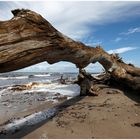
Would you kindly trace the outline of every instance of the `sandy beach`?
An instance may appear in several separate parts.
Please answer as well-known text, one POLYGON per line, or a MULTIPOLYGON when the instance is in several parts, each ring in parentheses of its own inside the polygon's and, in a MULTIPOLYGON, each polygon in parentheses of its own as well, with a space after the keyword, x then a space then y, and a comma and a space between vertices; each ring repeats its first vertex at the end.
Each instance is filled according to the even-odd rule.
MULTIPOLYGON (((34 77, 30 82, 26 82, 24 77, 20 85, 12 84, 14 85, 1 86, 0 93, 1 97, 0 98, 1 109, 0 110, 0 138, 33 138, 31 139, 40 138, 58 138, 62 139, 73 138, 109 138, 140 138, 140 98, 139 93, 134 93, 130 90, 129 92, 123 89, 113 88, 105 88, 100 91, 98 96, 79 96, 79 89, 77 85, 72 84, 69 82, 66 84, 61 84, 56 80, 40 82, 40 78, 34 82, 34 77)), ((9 79, 3 78, 5 83, 9 79)), ((15 78, 15 83, 20 78, 15 78)))
POLYGON ((79 139, 86 138, 109 138, 107 139, 114 138, 140 138, 140 126, 138 125, 140 121, 140 103, 135 100, 131 99, 127 96, 121 93, 119 94, 108 94, 102 93, 100 96, 96 97, 78 97, 69 101, 67 101, 64 105, 64 109, 62 105, 62 111, 61 111, 54 117, 40 126, 35 129, 28 134, 22 137, 23 138, 66 138, 64 139, 73 138, 81 138, 79 139))

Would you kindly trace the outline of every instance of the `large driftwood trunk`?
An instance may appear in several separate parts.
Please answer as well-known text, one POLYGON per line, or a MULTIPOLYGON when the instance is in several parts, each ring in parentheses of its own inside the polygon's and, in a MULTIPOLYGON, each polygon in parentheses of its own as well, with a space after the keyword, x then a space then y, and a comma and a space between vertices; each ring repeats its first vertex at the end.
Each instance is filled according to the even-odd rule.
POLYGON ((98 46, 95 48, 87 46, 80 42, 75 41, 67 37, 54 28, 51 24, 40 15, 32 11, 28 10, 22 10, 13 10, 12 12, 14 16, 11 20, 5 21, 0 21, 0 73, 7 72, 20 69, 41 62, 46 61, 51 64, 61 61, 66 61, 74 63, 79 69, 85 68, 88 64, 98 62, 104 67, 107 73, 110 73, 111 77, 118 81, 122 82, 122 83, 127 85, 132 88, 139 90, 140 88, 140 69, 130 65, 126 64, 115 57, 115 55, 111 55, 106 52, 100 47, 98 46))

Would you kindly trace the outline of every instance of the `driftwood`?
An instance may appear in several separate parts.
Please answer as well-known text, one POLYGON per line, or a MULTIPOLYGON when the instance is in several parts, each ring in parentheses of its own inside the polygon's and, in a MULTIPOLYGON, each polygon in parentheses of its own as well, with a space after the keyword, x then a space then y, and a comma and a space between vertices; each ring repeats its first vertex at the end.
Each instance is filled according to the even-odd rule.
POLYGON ((98 94, 100 94, 102 90, 107 89, 104 93, 111 94, 115 94, 120 92, 119 89, 123 90, 124 86, 119 85, 116 80, 115 82, 114 79, 112 79, 109 73, 103 73, 99 75, 96 77, 88 73, 84 70, 80 70, 78 77, 78 78, 74 83, 78 84, 81 88, 81 90, 80 95, 83 96, 87 95, 92 96, 98 96, 98 94))
POLYGON ((104 51, 100 46, 95 47, 86 46, 85 44, 73 40, 64 35, 57 30, 45 19, 40 15, 32 11, 23 9, 19 10, 12 10, 14 17, 7 21, 0 21, 0 73, 7 72, 20 69, 35 64, 45 61, 51 64, 61 61, 66 61, 74 63, 80 70, 88 65, 88 64, 98 62, 103 66, 106 72, 110 74, 111 78, 124 84, 130 87, 135 90, 140 90, 140 68, 135 67, 131 65, 126 64, 113 54, 111 55, 104 51))

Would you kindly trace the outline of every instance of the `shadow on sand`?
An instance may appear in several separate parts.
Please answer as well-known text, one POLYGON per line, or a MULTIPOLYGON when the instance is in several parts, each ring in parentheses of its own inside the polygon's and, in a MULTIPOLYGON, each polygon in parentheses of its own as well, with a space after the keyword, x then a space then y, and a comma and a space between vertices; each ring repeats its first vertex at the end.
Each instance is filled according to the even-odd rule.
POLYGON ((57 112, 52 117, 48 118, 45 120, 41 122, 31 126, 26 126, 17 131, 12 134, 10 133, 12 132, 7 132, 5 135, 3 134, 0 135, 0 139, 16 139, 14 138, 18 139, 21 138, 34 131, 49 121, 54 117, 60 112, 67 108, 68 107, 75 104, 76 103, 83 99, 85 96, 77 96, 73 98, 63 102, 64 103, 58 104, 60 105, 54 106, 57 108, 57 112))
POLYGON ((116 82, 112 82, 109 88, 111 87, 117 89, 118 89, 124 92, 122 93, 130 99, 134 101, 138 104, 140 104, 140 91, 137 90, 135 91, 127 86, 126 85, 122 85, 121 83, 116 82))

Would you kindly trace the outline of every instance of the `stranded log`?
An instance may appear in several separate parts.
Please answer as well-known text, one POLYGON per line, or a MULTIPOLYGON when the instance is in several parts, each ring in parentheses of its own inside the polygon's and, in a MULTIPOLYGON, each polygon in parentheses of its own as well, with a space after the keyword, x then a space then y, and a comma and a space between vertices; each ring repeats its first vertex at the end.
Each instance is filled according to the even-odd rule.
POLYGON ((45 19, 40 15, 32 11, 23 9, 17 9, 12 11, 14 17, 7 21, 0 21, 0 73, 7 72, 20 69, 35 64, 45 61, 51 64, 61 61, 66 61, 74 63, 79 69, 85 68, 88 64, 98 62, 103 66, 106 71, 110 73, 111 77, 118 81, 123 83, 134 89, 140 90, 140 68, 137 68, 131 65, 126 64, 118 59, 115 55, 111 55, 106 52, 99 46, 94 48, 73 40, 64 35, 57 30, 45 19))

